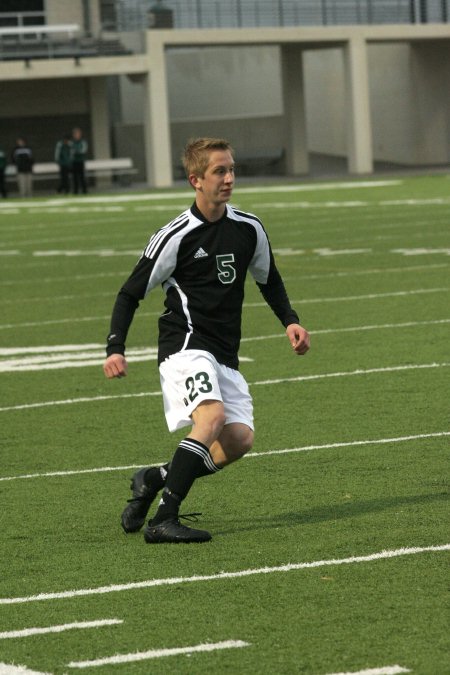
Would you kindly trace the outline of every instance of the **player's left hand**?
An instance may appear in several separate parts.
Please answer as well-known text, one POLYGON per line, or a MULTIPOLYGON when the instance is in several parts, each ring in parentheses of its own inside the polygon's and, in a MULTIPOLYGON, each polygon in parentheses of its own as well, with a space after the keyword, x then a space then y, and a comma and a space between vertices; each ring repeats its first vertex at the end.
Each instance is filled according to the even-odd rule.
POLYGON ((290 342, 293 349, 297 355, 304 355, 309 350, 310 346, 310 336, 306 329, 298 324, 290 324, 286 329, 286 334, 290 342))

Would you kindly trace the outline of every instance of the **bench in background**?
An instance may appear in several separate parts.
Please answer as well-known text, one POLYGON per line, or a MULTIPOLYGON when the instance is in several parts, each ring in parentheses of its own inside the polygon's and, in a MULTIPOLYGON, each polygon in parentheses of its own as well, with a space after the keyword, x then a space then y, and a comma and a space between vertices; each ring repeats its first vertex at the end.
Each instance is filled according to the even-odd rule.
MULTIPOLYGON (((138 172, 134 169, 132 158, 111 158, 107 159, 97 159, 87 160, 85 166, 87 177, 117 177, 125 184, 130 183, 130 177, 138 172)), ((59 176, 59 168, 57 162, 44 162, 42 163, 35 163, 33 167, 33 178, 38 180, 56 178, 59 176)), ((7 178, 15 178, 17 172, 15 165, 9 165, 6 170, 6 174, 7 178)))

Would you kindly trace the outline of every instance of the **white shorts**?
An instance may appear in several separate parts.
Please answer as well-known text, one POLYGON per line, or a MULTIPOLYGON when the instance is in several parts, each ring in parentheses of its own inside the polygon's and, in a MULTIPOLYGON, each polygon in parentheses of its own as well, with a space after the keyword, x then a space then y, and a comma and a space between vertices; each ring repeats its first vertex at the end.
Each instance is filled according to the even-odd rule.
POLYGON ((223 402, 226 418, 226 424, 238 422, 246 425, 253 430, 253 404, 247 383, 239 371, 218 363, 216 359, 208 352, 201 350, 185 350, 172 355, 163 361, 159 367, 165 414, 168 427, 171 432, 192 424, 191 414, 201 402, 208 400, 216 400, 223 402))

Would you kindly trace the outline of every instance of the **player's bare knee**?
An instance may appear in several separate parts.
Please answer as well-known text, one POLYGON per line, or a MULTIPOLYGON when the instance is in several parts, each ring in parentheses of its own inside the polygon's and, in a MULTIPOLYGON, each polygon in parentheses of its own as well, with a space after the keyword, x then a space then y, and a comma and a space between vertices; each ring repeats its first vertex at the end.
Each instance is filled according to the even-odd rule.
POLYGON ((245 428, 241 428, 240 432, 233 440, 228 449, 229 454, 235 459, 238 459, 246 454, 253 447, 254 435, 253 431, 249 427, 245 428))

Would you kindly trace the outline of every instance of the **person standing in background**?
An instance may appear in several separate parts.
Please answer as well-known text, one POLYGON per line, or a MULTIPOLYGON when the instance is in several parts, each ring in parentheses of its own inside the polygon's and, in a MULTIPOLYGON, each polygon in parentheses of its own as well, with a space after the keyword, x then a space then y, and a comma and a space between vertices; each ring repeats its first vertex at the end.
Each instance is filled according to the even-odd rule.
POLYGON ((85 174, 85 164, 88 148, 88 143, 83 137, 83 132, 79 127, 73 128, 72 137, 72 164, 73 182, 74 194, 79 194, 80 188, 84 195, 87 193, 87 188, 85 174))
POLYGON ((16 142, 16 146, 13 151, 12 156, 12 160, 17 169, 17 178, 20 196, 23 197, 32 197, 32 172, 34 161, 32 150, 27 144, 24 138, 19 137, 16 142))
POLYGON ((3 198, 7 198, 6 181, 5 174, 7 162, 6 158, 6 154, 0 146, 0 192, 3 198))
POLYGON ((58 193, 68 194, 70 190, 69 178, 71 166, 72 158, 71 138, 69 134, 65 134, 62 140, 58 141, 55 148, 55 160, 59 167, 60 181, 57 190, 58 193))

